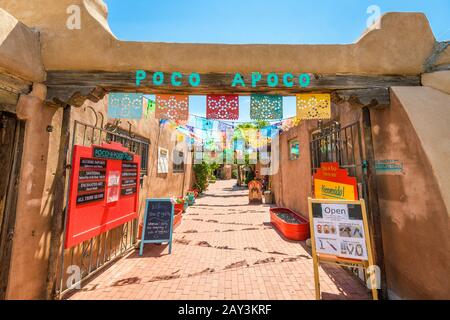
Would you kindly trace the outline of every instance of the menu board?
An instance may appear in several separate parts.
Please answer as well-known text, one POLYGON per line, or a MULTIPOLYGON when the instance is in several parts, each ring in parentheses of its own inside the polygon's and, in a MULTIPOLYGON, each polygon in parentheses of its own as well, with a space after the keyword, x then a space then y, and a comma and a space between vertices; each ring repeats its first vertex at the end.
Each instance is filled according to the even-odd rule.
POLYGON ((103 200, 104 198, 105 183, 106 177, 106 169, 107 161, 103 160, 94 159, 86 158, 80 158, 80 170, 78 176, 78 182, 79 180, 77 191, 76 204, 80 205, 97 201, 103 200))
POLYGON ((140 185, 138 180, 140 176, 140 156, 131 154, 128 148, 117 142, 88 146, 74 145, 72 152, 70 183, 68 198, 67 217, 64 248, 71 248, 83 242, 126 223, 138 218, 140 185), (122 177, 123 172, 131 177, 122 177))
POLYGON ((357 204, 321 203, 312 203, 312 210, 314 233, 316 248, 316 252, 320 254, 327 254, 336 256, 342 258, 347 258, 361 260, 368 260, 368 252, 366 242, 366 235, 364 229, 364 225, 361 205, 357 204))
POLYGON ((129 162, 123 162, 122 164, 121 187, 121 195, 124 196, 134 195, 137 191, 138 164, 137 163, 129 162))
POLYGON ((99 169, 106 169, 106 162, 105 160, 101 160, 93 159, 82 158, 80 161, 80 168, 99 169))
POLYGON ((169 242, 169 253, 171 252, 171 248, 173 227, 173 218, 174 210, 172 201, 169 199, 147 199, 146 210, 145 212, 140 254, 142 255, 143 251, 143 247, 145 243, 154 243, 169 242))
POLYGON ((104 192, 100 192, 98 193, 82 195, 77 196, 77 200, 76 201, 77 204, 84 204, 96 201, 103 200, 104 198, 104 192))

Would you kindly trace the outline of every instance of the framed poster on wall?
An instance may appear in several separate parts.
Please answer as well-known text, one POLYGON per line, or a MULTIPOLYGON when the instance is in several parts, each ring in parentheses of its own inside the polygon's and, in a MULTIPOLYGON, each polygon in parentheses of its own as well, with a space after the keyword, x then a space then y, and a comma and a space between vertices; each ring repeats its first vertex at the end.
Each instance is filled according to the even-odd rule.
POLYGON ((158 173, 161 174, 167 174, 169 170, 169 164, 168 166, 169 160, 169 152, 167 149, 159 147, 158 150, 158 173))

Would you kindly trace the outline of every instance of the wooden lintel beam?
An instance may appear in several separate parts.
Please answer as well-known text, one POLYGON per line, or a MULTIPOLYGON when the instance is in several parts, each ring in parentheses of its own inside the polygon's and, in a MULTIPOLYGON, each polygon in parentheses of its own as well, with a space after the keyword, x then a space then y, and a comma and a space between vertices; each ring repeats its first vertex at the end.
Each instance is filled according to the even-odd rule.
POLYGON ((283 86, 283 74, 278 74, 279 84, 274 87, 270 87, 267 82, 267 75, 262 75, 262 79, 257 83, 256 87, 252 87, 251 80, 251 74, 241 74, 245 82, 245 87, 241 86, 232 87, 232 84, 235 74, 228 74, 212 73, 200 74, 201 82, 197 87, 190 86, 188 82, 189 74, 183 74, 181 80, 183 85, 177 86, 171 85, 171 74, 164 72, 164 83, 160 85, 154 85, 152 79, 154 72, 147 71, 147 78, 141 82, 140 86, 136 85, 135 72, 86 72, 64 71, 52 71, 48 73, 46 84, 51 88, 59 89, 70 87, 100 87, 108 91, 155 93, 165 93, 169 92, 191 94, 234 93, 240 94, 263 93, 294 95, 298 93, 316 91, 326 91, 368 88, 384 88, 394 86, 420 86, 420 76, 390 76, 358 75, 332 75, 310 74, 311 83, 306 87, 302 88, 299 84, 298 75, 294 75, 294 85, 290 87, 283 86))
POLYGON ((387 89, 392 86, 420 86, 420 76, 351 75, 341 74, 326 75, 322 74, 309 74, 311 80, 307 88, 299 85, 298 75, 294 75, 294 86, 286 87, 283 83, 283 74, 278 74, 279 84, 274 87, 269 86, 267 79, 267 74, 262 75, 262 79, 258 82, 256 86, 252 88, 251 73, 241 74, 246 86, 231 86, 236 74, 205 73, 200 75, 201 83, 197 86, 189 86, 189 74, 182 74, 180 86, 172 86, 171 81, 171 74, 165 72, 163 85, 155 85, 152 80, 154 72, 146 71, 148 77, 141 82, 141 86, 137 86, 135 72, 102 72, 53 71, 48 72, 46 84, 48 88, 48 101, 62 101, 71 105, 80 105, 87 99, 97 101, 103 97, 106 92, 138 92, 148 94, 166 93, 199 95, 212 94, 232 94, 249 95, 253 93, 270 94, 278 94, 288 96, 309 92, 337 92, 344 97, 356 95, 364 106, 372 103, 375 97, 380 105, 384 105, 390 100, 385 97, 387 89), (383 93, 383 97, 376 96, 383 93))
POLYGON ((16 107, 15 105, 7 104, 0 103, 0 112, 3 112, 16 113, 16 107))
POLYGON ((16 77, 6 74, 0 74, 0 104, 6 105, 10 105, 15 106, 17 103, 21 94, 30 94, 32 87, 32 83, 16 77))

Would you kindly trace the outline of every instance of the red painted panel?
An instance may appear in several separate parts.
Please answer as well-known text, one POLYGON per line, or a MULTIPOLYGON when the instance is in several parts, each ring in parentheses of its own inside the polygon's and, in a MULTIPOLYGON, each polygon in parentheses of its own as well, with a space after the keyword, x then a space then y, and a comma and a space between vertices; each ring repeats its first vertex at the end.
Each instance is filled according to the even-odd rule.
POLYGON ((70 184, 65 248, 69 248, 138 217, 138 206, 140 185, 139 181, 140 173, 140 156, 130 154, 133 161, 127 161, 99 158, 94 158, 94 148, 98 147, 107 150, 129 153, 128 149, 124 148, 121 144, 113 142, 109 144, 103 144, 99 146, 86 147, 78 145, 74 146, 72 161, 72 171, 70 184))

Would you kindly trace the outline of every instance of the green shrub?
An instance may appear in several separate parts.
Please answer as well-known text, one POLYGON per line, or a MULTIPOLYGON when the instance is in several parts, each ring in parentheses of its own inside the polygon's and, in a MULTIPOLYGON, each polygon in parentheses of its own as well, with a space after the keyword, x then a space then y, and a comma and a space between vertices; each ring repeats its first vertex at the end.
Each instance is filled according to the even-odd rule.
POLYGON ((210 168, 208 164, 206 163, 203 163, 199 164, 194 164, 193 168, 195 176, 196 182, 193 187, 197 189, 201 192, 205 191, 208 185, 208 179, 210 175, 210 168))
POLYGON ((246 175, 245 182, 245 183, 247 186, 249 182, 253 180, 254 180, 255 176, 255 173, 252 171, 248 171, 246 175))

